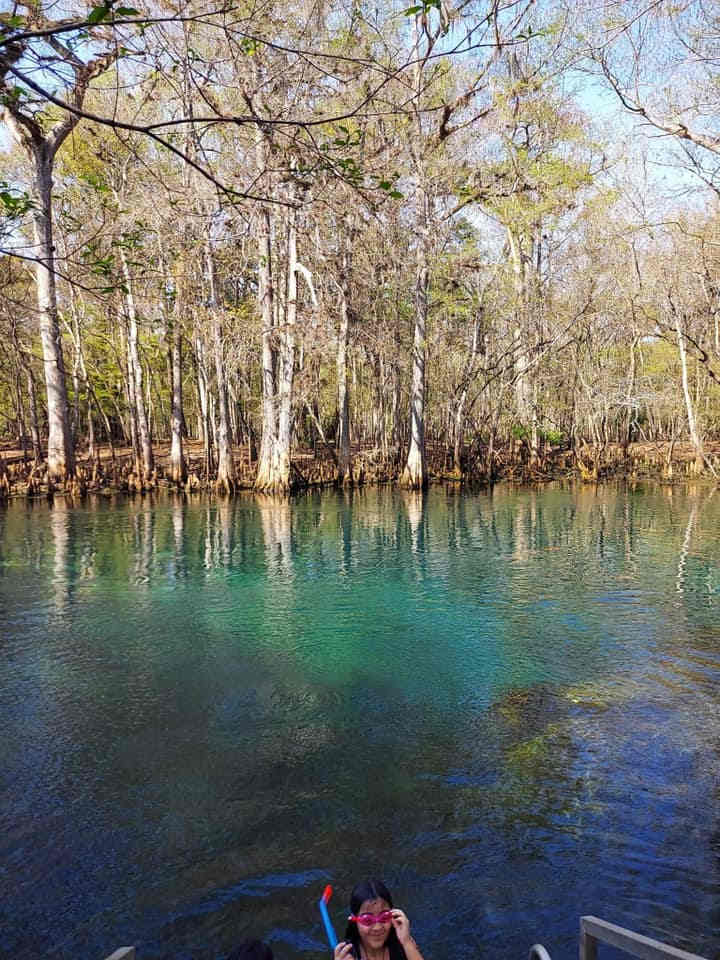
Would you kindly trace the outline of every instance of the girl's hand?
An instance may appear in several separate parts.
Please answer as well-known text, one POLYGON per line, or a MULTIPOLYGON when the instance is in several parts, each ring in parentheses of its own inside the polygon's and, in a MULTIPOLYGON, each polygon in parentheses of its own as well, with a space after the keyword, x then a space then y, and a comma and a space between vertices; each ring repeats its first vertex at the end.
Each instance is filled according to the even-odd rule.
POLYGON ((410 932, 410 923, 407 917, 403 911, 399 909, 392 909, 392 923, 395 929, 399 942, 403 945, 407 944, 411 939, 410 932))
POLYGON ((351 960, 353 953, 353 947, 351 942, 345 941, 339 941, 334 950, 334 960, 351 960))

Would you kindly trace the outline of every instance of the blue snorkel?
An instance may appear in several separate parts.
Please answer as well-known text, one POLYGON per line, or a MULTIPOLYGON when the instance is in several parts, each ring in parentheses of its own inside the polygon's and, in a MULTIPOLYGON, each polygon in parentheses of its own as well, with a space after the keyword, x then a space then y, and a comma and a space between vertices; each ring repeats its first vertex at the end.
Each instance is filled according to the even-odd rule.
POLYGON ((319 907, 325 929, 326 934, 331 950, 334 951, 338 941, 333 925, 328 912, 327 905, 332 895, 332 886, 327 884, 319 902, 319 907))

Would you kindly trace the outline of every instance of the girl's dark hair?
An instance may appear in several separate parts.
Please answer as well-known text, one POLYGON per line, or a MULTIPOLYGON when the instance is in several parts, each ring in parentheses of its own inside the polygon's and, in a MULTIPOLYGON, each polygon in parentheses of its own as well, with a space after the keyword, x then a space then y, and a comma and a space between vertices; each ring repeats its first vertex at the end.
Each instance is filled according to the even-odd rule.
POLYGON ((259 940, 255 939, 253 940, 247 940, 238 945, 228 956, 225 960, 273 960, 273 953, 270 947, 259 940))
MULTIPOLYGON (((379 880, 369 879, 356 884, 351 893, 350 904, 350 910, 351 914, 357 914, 362 904, 367 901, 382 899, 392 908, 393 903, 391 894, 383 882, 379 880)), ((397 937, 394 926, 392 926, 386 941, 390 960, 406 960, 405 952, 397 937)), ((356 960, 361 960, 360 941, 357 924, 349 921, 346 928, 344 939, 352 943, 356 960)))

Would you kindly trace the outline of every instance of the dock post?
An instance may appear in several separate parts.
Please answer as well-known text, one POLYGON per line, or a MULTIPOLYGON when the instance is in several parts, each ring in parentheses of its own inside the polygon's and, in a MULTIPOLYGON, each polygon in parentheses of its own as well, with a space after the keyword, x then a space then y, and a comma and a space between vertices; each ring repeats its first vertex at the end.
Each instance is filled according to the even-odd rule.
POLYGON ((597 960, 597 939, 587 930, 583 921, 586 918, 581 918, 580 925, 579 950, 579 960, 597 960))

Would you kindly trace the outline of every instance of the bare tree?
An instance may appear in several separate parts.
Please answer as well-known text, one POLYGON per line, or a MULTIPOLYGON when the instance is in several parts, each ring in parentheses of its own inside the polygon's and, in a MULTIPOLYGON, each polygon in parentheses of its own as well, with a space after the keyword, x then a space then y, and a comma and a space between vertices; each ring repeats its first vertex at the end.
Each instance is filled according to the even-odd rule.
MULTIPOLYGON (((31 165, 32 181, 30 189, 38 315, 43 354, 49 430, 47 464, 51 479, 63 480, 74 473, 74 451, 68 407, 65 369, 58 317, 56 282, 55 246, 53 235, 53 166, 59 148, 79 122, 79 114, 68 112, 49 125, 44 111, 47 102, 37 100, 24 84, 10 86, 18 63, 29 56, 28 43, 20 38, 0 50, 0 75, 3 81, 2 116, 17 143, 22 149, 31 165)), ((114 48, 83 61, 70 44, 63 42, 51 31, 47 38, 49 53, 44 57, 45 69, 55 68, 67 86, 68 101, 77 109, 81 108, 91 81, 106 71, 118 54, 114 48)), ((36 30, 51 30, 58 24, 47 19, 39 5, 33 5, 28 19, 36 30)))

